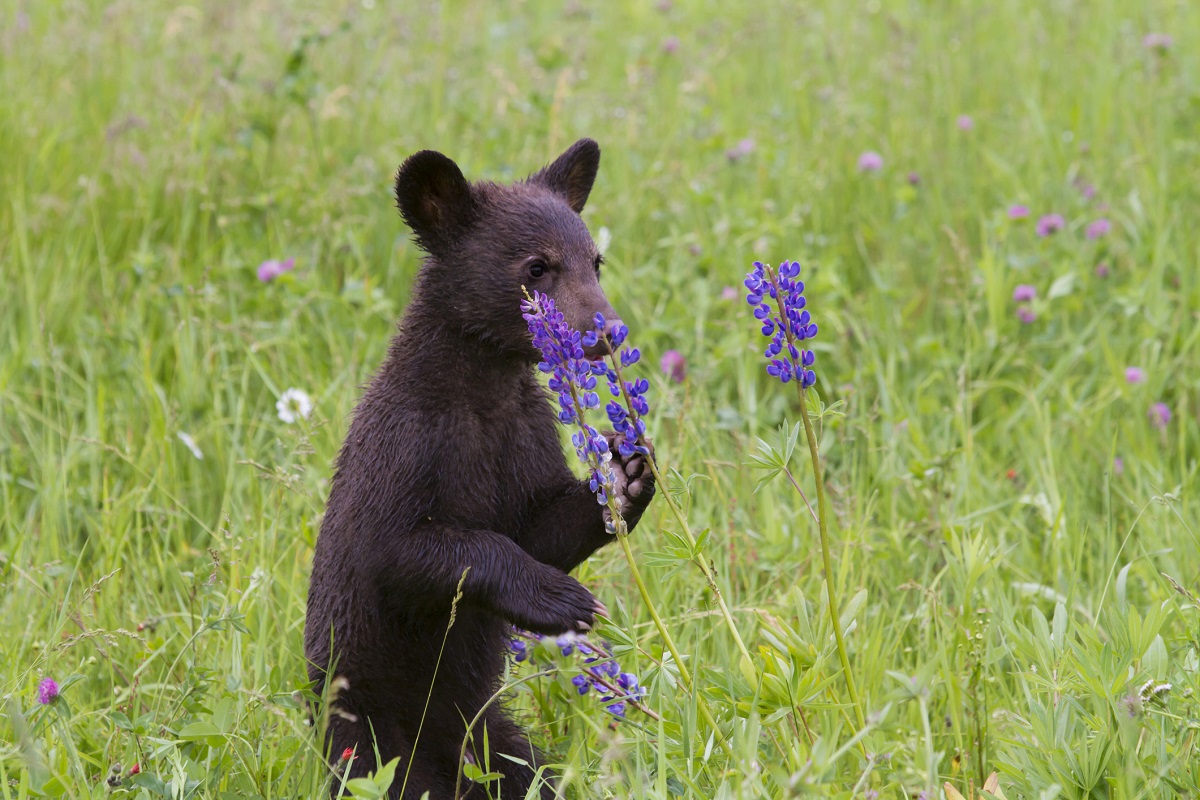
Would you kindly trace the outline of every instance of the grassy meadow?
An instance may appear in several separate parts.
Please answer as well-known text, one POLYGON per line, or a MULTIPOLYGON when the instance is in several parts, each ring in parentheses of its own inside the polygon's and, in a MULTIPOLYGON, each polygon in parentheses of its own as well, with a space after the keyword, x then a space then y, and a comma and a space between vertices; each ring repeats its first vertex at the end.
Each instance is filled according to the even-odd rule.
MULTIPOLYGON (((578 571, 613 616, 597 633, 649 692, 621 722, 570 683, 581 663, 543 646, 535 665, 514 663, 508 704, 550 756, 565 798, 976 797, 993 771, 1005 798, 1200 798, 1200 4, 1173 0, 695 2, 516 2, 0 0, 0 797, 291 798, 324 796, 331 778, 302 707, 306 683, 301 637, 310 562, 336 453, 361 387, 381 359, 421 259, 389 196, 395 167, 416 149, 443 150, 472 178, 520 179, 584 135, 602 145, 601 171, 583 218, 607 244, 606 291, 645 356, 636 370, 651 381, 649 427, 675 499, 702 548, 692 553, 661 496, 630 539, 657 606, 695 679, 688 692, 639 596, 619 547, 604 548, 578 571), (853 709, 828 613, 816 523, 790 481, 760 464, 782 459, 802 414, 794 385, 771 379, 741 281, 755 260, 800 260, 814 322, 820 440, 841 628, 866 725, 853 709), (754 663, 744 664, 700 563, 708 565, 754 663), (284 421, 276 404, 290 388, 311 396, 312 413, 284 421), (290 259, 295 268, 266 283, 256 276, 263 261, 290 259), (658 368, 670 349, 687 359, 682 381, 658 368), (58 682, 57 700, 37 702, 44 678, 58 682)), ((802 434, 787 463, 798 487, 815 503, 814 475, 802 434)))

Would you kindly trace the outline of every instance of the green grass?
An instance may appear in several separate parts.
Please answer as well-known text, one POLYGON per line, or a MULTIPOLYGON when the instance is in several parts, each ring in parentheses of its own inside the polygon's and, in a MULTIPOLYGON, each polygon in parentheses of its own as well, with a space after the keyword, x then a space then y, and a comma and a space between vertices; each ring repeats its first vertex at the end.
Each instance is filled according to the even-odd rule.
MULTIPOLYGON (((0 1, 0 797, 102 797, 111 765, 144 770, 120 790, 141 797, 310 797, 324 790, 320 753, 292 694, 305 685, 301 638, 309 564, 334 458, 360 387, 381 359, 420 259, 388 196, 393 169, 416 149, 441 148, 472 177, 520 178, 586 134, 605 150, 585 220, 612 233, 606 289, 647 357, 653 438, 693 528, 764 679, 748 680, 701 571, 673 551, 678 522, 658 501, 631 539, 657 602, 731 748, 726 752, 675 678, 617 547, 599 552, 579 573, 614 613, 605 635, 648 686, 661 723, 636 713, 614 727, 593 698, 571 699, 572 661, 515 689, 510 702, 560 766, 567 797, 641 797, 940 796, 944 780, 965 791, 996 769, 1007 798, 1196 796, 1200 789, 1200 513, 1195 495, 1200 444, 1200 5, 1162 0, 939 2, 580 3, 134 2, 0 1), (833 557, 851 664, 871 727, 858 746, 824 601, 816 526, 786 479, 759 480, 751 459, 801 417, 794 392, 765 376, 757 327, 743 301, 722 299, 755 259, 801 259, 815 318, 820 397, 835 409, 819 423, 832 515, 833 557), (1066 216, 1067 229, 1045 240, 1005 213, 1011 203, 1066 216), (310 392, 317 408, 301 425, 280 422, 273 404, 289 386, 310 392), (1010 294, 1019 282, 1038 287, 1037 322, 1021 325, 1010 294), (296 272, 267 286, 254 278, 261 260, 295 256, 296 272), (688 357, 687 381, 669 384, 655 366, 671 347, 688 357), (59 704, 36 707, 35 686, 46 675, 67 684, 59 704), (1148 31, 1175 35, 1167 54, 1142 47, 1148 31), (1101 215, 1114 222, 1109 236, 1090 242, 1084 228, 1101 215), (863 150, 882 153, 880 173, 856 171, 863 150), (1162 432, 1146 416, 1160 400, 1174 416, 1162 432), (1172 686, 1156 700, 1137 697, 1147 680, 1172 686), (725 153, 746 137, 754 151, 733 162, 725 153), (1129 365, 1146 369, 1144 384, 1124 381, 1129 365)), ((790 467, 812 499, 812 471, 799 447, 790 467)))

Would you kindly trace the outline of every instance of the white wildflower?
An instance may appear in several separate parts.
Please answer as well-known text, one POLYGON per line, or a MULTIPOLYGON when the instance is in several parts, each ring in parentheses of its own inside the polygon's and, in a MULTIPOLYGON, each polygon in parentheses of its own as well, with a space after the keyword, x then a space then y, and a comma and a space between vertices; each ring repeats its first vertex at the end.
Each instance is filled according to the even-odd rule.
POLYGON ((286 423, 291 424, 302 418, 308 418, 313 408, 313 404, 309 395, 300 389, 289 388, 282 395, 276 404, 279 419, 286 423))

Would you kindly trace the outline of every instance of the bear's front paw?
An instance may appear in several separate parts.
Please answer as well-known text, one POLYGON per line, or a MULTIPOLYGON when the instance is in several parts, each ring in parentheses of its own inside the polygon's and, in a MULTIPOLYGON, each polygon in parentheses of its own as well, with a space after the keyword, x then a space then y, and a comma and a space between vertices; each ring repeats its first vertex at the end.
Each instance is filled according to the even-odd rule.
POLYGON ((546 568, 549 573, 539 586, 530 586, 528 592, 522 594, 520 601, 512 611, 510 621, 519 627, 545 635, 558 635, 569 632, 585 633, 594 626, 596 614, 608 616, 608 609, 580 583, 572 577, 552 568, 546 568))
MULTIPOLYGON (((634 528, 653 497, 656 489, 655 479, 647 460, 653 457, 653 447, 647 440, 643 443, 650 451, 650 456, 635 452, 626 459, 616 448, 614 439, 620 437, 616 434, 609 434, 612 457, 611 465, 614 476, 614 493, 619 508, 629 530, 634 528)), ((612 518, 609 509, 605 507, 602 513, 607 526, 612 518)))

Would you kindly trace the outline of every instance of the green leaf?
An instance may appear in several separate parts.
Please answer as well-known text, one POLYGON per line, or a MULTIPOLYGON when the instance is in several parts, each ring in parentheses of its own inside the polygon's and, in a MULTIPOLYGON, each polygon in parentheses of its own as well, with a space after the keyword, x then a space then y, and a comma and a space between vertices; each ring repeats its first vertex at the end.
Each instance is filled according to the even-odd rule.
POLYGON ((211 746, 219 746, 226 736, 213 723, 206 721, 197 721, 187 725, 178 733, 178 739, 182 741, 194 741, 203 742, 211 746))
POLYGON ((498 772, 485 772, 476 765, 472 763, 466 763, 463 767, 464 776, 476 783, 490 783, 502 779, 504 775, 498 772))
POLYGON ((1076 278, 1074 271, 1059 276, 1051 285, 1047 294, 1047 298, 1051 300, 1069 295, 1073 292, 1076 278))

